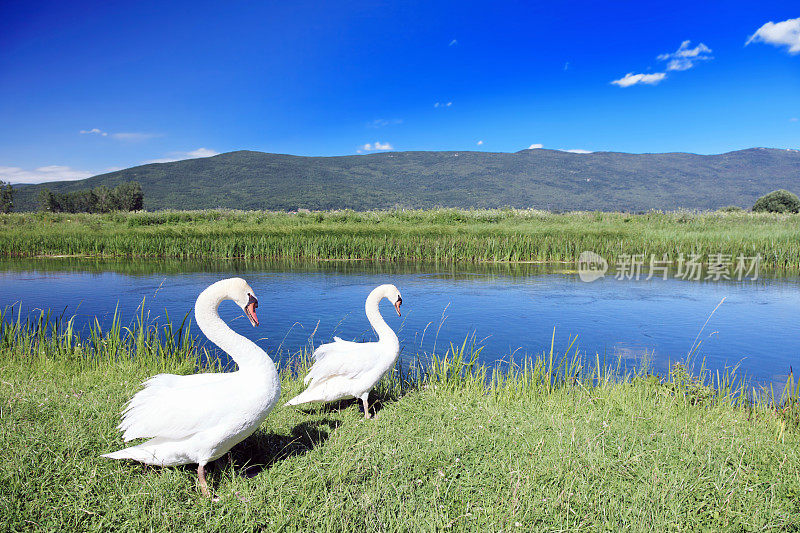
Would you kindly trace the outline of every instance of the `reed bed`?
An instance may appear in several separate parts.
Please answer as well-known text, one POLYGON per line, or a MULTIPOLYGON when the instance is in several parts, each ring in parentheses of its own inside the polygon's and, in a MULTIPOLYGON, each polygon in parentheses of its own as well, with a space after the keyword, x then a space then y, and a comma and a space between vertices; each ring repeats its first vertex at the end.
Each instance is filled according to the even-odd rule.
MULTIPOLYGON (((277 406, 259 431, 234 449, 230 460, 213 464, 208 478, 220 501, 200 498, 193 468, 154 468, 97 457, 123 445, 115 427, 120 409, 145 378, 157 372, 187 373, 220 369, 216 357, 191 332, 191 322, 154 324, 141 313, 127 327, 120 316, 106 332, 96 324, 79 336, 71 319, 44 313, 28 320, 6 309, 0 318, 0 443, 5 454, 0 466, 0 525, 3 530, 365 530, 580 530, 795 529, 800 527, 800 386, 790 374, 782 396, 761 389, 755 393, 733 375, 691 374, 679 363, 665 377, 580 355, 570 346, 560 355, 551 341, 551 351, 515 364, 481 365, 481 348, 469 339, 424 362, 407 360, 386 377, 371 397, 378 417, 364 422, 355 402, 342 402, 298 410, 277 406)), ((300 391, 310 352, 306 349, 281 357, 283 398, 300 391)))
POLYGON ((696 254, 706 261, 716 254, 751 257, 760 254, 764 269, 795 272, 800 270, 800 216, 739 212, 651 212, 642 214, 583 212, 556 214, 542 211, 509 209, 485 210, 432 209, 418 210, 300 212, 296 213, 210 210, 97 214, 27 213, 0 215, 0 257, 68 256, 197 259, 257 259, 420 261, 440 263, 521 262, 575 262, 582 251, 592 250, 614 264, 628 255, 642 254, 646 259, 696 254))
MULTIPOLYGON (((513 395, 549 394, 560 388, 580 388, 584 390, 642 380, 661 385, 688 398, 691 403, 716 402, 774 413, 798 425, 800 410, 800 384, 790 371, 783 391, 777 395, 773 389, 749 387, 749 382, 736 376, 735 369, 712 373, 702 363, 696 374, 692 374, 696 353, 690 353, 686 361, 674 363, 665 377, 651 374, 646 359, 639 368, 623 368, 620 359, 609 362, 597 355, 590 358, 574 349, 574 339, 563 354, 555 352, 555 330, 549 352, 517 361, 501 359, 490 366, 479 362, 483 347, 478 345, 474 335, 468 336, 460 346, 451 344, 443 353, 431 353, 423 360, 418 356, 399 360, 394 370, 380 384, 379 395, 395 399, 415 390, 435 385, 443 388, 475 390, 491 395, 513 395)), ((129 326, 123 326, 121 314, 115 311, 110 327, 104 332, 97 320, 82 335, 74 329, 74 317, 53 316, 50 311, 42 311, 25 319, 11 308, 0 310, 0 351, 3 361, 29 366, 62 366, 77 370, 94 370, 120 366, 132 367, 152 372, 190 373, 196 371, 223 371, 216 347, 210 349, 191 333, 192 322, 187 314, 176 327, 167 314, 161 325, 148 320, 143 301, 139 312, 129 326)), ((308 345, 297 350, 273 355, 286 378, 292 378, 302 374, 308 369, 314 346, 308 345)))

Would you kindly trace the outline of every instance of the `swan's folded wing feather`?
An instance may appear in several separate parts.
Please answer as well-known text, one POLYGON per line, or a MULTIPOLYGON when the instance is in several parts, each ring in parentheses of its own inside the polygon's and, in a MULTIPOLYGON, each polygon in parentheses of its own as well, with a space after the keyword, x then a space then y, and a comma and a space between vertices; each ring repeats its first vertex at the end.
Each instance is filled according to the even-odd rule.
POLYGON ((312 382, 317 383, 336 376, 342 376, 353 379, 373 368, 377 343, 357 343, 339 339, 334 342, 320 346, 315 352, 316 361, 304 379, 304 383, 312 382))
POLYGON ((118 427, 123 433, 123 437, 126 442, 138 438, 148 438, 159 437, 171 439, 181 439, 218 424, 230 413, 226 406, 231 396, 236 394, 236 388, 226 386, 226 382, 232 374, 200 374, 188 376, 179 376, 162 374, 149 379, 144 384, 144 388, 130 400, 123 414, 122 421, 118 427))
POLYGON ((316 362, 320 360, 330 353, 336 353, 349 350, 358 350, 360 346, 372 343, 360 343, 351 341, 347 341, 335 336, 334 338, 334 342, 321 345, 313 352, 313 358, 316 362))

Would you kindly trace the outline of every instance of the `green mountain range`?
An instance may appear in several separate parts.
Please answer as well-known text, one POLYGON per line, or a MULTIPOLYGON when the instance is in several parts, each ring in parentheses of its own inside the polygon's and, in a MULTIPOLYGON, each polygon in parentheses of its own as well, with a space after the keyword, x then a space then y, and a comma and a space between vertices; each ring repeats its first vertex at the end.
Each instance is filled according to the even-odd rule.
POLYGON ((611 152, 575 153, 543 149, 525 150, 514 153, 460 152, 390 152, 366 155, 327 157, 305 157, 240 150, 206 158, 142 165, 77 181, 15 186, 15 210, 36 210, 38 193, 45 187, 60 193, 106 185, 110 188, 133 179, 142 185, 147 210, 224 208, 281 210, 350 208, 360 210, 398 206, 416 208, 440 206, 493 208, 505 206, 557 210, 589 210, 712 209, 730 205, 750 208, 758 197, 780 187, 800 194, 800 150, 755 148, 714 155, 701 155, 686 153, 636 154, 611 152))

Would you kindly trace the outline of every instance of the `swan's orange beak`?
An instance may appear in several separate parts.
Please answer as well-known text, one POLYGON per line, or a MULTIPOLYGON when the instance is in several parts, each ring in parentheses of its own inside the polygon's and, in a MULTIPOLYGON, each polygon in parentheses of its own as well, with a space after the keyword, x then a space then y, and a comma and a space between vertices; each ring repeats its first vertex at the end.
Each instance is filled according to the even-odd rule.
POLYGON ((399 317, 400 315, 401 317, 400 307, 402 303, 402 298, 400 297, 399 296, 397 300, 394 305, 394 306, 399 317))
POLYGON ((258 301, 253 295, 249 295, 249 301, 245 308, 245 312, 252 325, 255 327, 259 325, 259 324, 255 309, 258 307, 258 301))

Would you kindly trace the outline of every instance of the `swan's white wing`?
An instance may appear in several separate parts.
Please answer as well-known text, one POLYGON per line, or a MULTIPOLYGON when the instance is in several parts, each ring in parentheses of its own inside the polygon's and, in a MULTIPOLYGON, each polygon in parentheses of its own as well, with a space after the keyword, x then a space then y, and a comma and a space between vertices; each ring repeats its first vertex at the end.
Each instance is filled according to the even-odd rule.
POLYGON ((336 376, 342 376, 353 380, 364 373, 374 369, 378 347, 378 343, 371 342, 367 343, 359 343, 341 340, 337 338, 335 342, 319 346, 313 355, 316 361, 305 378, 304 383, 312 382, 316 384, 336 376))
POLYGON ((374 344, 372 343, 361 343, 350 341, 346 341, 338 337, 334 336, 334 342, 321 345, 313 352, 313 358, 316 362, 320 360, 330 353, 345 352, 349 350, 357 350, 362 346, 366 344, 374 344))
POLYGON ((144 383, 144 388, 131 399, 124 411, 122 421, 118 427, 122 432, 125 441, 145 437, 149 438, 156 437, 179 439, 189 436, 205 428, 212 427, 230 416, 230 402, 236 400, 236 388, 228 385, 231 374, 208 373, 185 376, 163 374, 155 376, 144 383))

